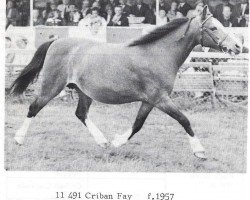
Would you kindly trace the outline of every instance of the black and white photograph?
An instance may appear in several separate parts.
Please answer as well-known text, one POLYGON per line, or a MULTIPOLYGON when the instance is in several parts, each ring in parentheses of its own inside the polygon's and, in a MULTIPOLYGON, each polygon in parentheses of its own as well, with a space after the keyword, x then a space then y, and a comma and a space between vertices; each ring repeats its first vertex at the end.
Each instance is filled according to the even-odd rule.
MULTIPOLYGON (((129 172, 133 173, 176 174, 206 174, 239 174, 243 176, 247 175, 248 116, 249 20, 249 0, 24 0, 5 0, 5 18, 2 23, 4 31, 3 35, 5 44, 2 70, 4 74, 4 128, 3 141, 4 171, 8 173, 28 172, 73 173, 99 172, 118 173, 129 172)), ((97 193, 93 195, 86 192, 82 199, 125 199, 138 200, 123 194, 112 196, 97 193)), ((141 199, 175 200, 174 196, 147 193, 146 197, 141 199)), ((65 193, 56 193, 56 199, 64 198, 65 193)), ((81 199, 81 194, 75 193, 72 198, 81 199)), ((245 200, 243 192, 241 200, 245 200)))

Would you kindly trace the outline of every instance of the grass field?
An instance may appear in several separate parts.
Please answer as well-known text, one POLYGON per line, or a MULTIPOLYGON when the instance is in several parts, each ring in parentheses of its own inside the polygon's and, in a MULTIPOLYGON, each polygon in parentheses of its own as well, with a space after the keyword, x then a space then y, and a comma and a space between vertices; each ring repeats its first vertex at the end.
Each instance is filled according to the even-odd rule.
MULTIPOLYGON (((15 132, 22 123, 28 110, 28 104, 17 104, 6 101, 5 137, 5 170, 64 171, 101 171, 124 172, 238 172, 242 173, 246 171, 247 121, 247 112, 240 110, 221 109, 217 110, 207 109, 183 111, 188 117, 196 134, 200 139, 207 151, 208 161, 203 161, 199 160, 192 154, 186 134, 183 128, 175 121, 163 113, 155 109, 151 113, 141 131, 134 136, 131 141, 124 146, 117 148, 112 147, 104 149, 97 145, 87 130, 83 125, 75 116, 76 103, 53 102, 44 108, 35 119, 29 130, 26 142, 23 146, 18 146, 14 144, 13 139, 15 132)), ((94 103, 90 110, 90 117, 103 132, 108 139, 111 141, 116 133, 121 134, 131 126, 138 110, 139 104, 137 103, 115 106, 94 103)))

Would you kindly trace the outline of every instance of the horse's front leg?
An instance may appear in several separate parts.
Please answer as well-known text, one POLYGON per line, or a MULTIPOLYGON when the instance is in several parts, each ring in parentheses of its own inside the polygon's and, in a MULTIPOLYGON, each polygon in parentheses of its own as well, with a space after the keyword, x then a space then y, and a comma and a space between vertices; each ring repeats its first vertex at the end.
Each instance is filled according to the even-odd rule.
POLYGON ((156 103, 155 107, 166 113, 173 118, 179 122, 184 128, 188 134, 189 142, 195 156, 202 159, 206 159, 205 153, 205 149, 204 148, 197 137, 195 135, 192 129, 189 121, 187 117, 181 112, 179 110, 172 101, 167 93, 165 93, 161 96, 160 100, 156 103))
POLYGON ((142 104, 139 110, 135 121, 132 127, 132 128, 127 131, 122 135, 115 135, 115 139, 112 142, 113 146, 118 147, 124 145, 128 140, 132 138, 134 134, 138 132, 142 127, 147 117, 151 110, 152 110, 153 106, 145 102, 142 102, 142 104))

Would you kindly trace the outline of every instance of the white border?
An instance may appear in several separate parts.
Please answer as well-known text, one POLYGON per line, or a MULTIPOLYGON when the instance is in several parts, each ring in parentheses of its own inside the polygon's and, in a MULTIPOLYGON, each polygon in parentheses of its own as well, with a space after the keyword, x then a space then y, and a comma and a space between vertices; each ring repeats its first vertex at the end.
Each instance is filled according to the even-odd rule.
MULTIPOLYGON (((73 172, 6 172, 4 169, 4 87, 4 59, 5 55, 4 50, 5 16, 5 0, 1 0, 0 7, 0 23, 1 27, 0 36, 0 72, 1 76, 0 81, 0 96, 1 94, 0 103, 0 116, 1 124, 0 147, 1 151, 0 156, 0 162, 1 166, 0 173, 0 199, 6 200, 9 195, 8 200, 34 200, 39 199, 43 200, 50 199, 54 199, 55 191, 78 191, 85 192, 89 191, 96 192, 112 193, 121 192, 133 194, 134 196, 133 200, 142 200, 147 199, 147 193, 162 192, 166 192, 175 193, 175 200, 237 200, 235 199, 245 200, 250 199, 250 193, 248 189, 250 185, 249 164, 247 165, 247 174, 213 174, 209 173, 205 174, 187 173, 95 173, 73 172)), ((249 150, 250 144, 248 139, 247 147, 248 149, 248 162, 249 160, 249 150)), ((249 117, 248 124, 249 126, 249 117)))

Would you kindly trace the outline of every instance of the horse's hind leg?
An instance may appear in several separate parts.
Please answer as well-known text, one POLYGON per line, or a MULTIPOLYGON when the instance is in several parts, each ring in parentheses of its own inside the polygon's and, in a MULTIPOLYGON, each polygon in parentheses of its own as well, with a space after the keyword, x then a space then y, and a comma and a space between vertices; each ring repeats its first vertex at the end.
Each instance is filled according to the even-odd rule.
POLYGON ((44 106, 52 99, 61 92, 66 85, 66 81, 63 80, 63 79, 57 82, 58 81, 54 80, 48 81, 51 79, 47 79, 43 81, 43 83, 40 94, 30 106, 29 109, 27 116, 27 117, 20 128, 19 129, 16 133, 14 138, 17 143, 21 145, 22 144, 24 143, 24 140, 27 133, 29 127, 33 119, 44 106))
POLYGON ((75 87, 79 97, 78 104, 75 114, 80 120, 88 129, 91 134, 94 138, 98 145, 99 145, 102 147, 106 147, 108 146, 108 142, 106 138, 105 138, 103 134, 95 125, 89 118, 88 115, 89 108, 92 102, 92 99, 84 94, 76 85, 75 87))
POLYGON ((152 110, 153 106, 145 102, 142 102, 142 104, 139 110, 135 121, 133 125, 132 129, 130 129, 122 135, 116 135, 114 141, 113 139, 112 144, 116 147, 118 147, 124 144, 130 139, 132 138, 134 134, 138 132, 142 127, 147 117, 151 110, 152 110))
POLYGON ((195 136, 190 124, 190 123, 187 117, 181 112, 179 110, 172 101, 168 95, 169 94, 164 94, 166 95, 163 95, 160 101, 156 103, 156 105, 155 106, 162 111, 166 113, 173 118, 179 122, 184 128, 188 134, 190 144, 195 156, 206 160, 205 151, 198 138, 195 136))

